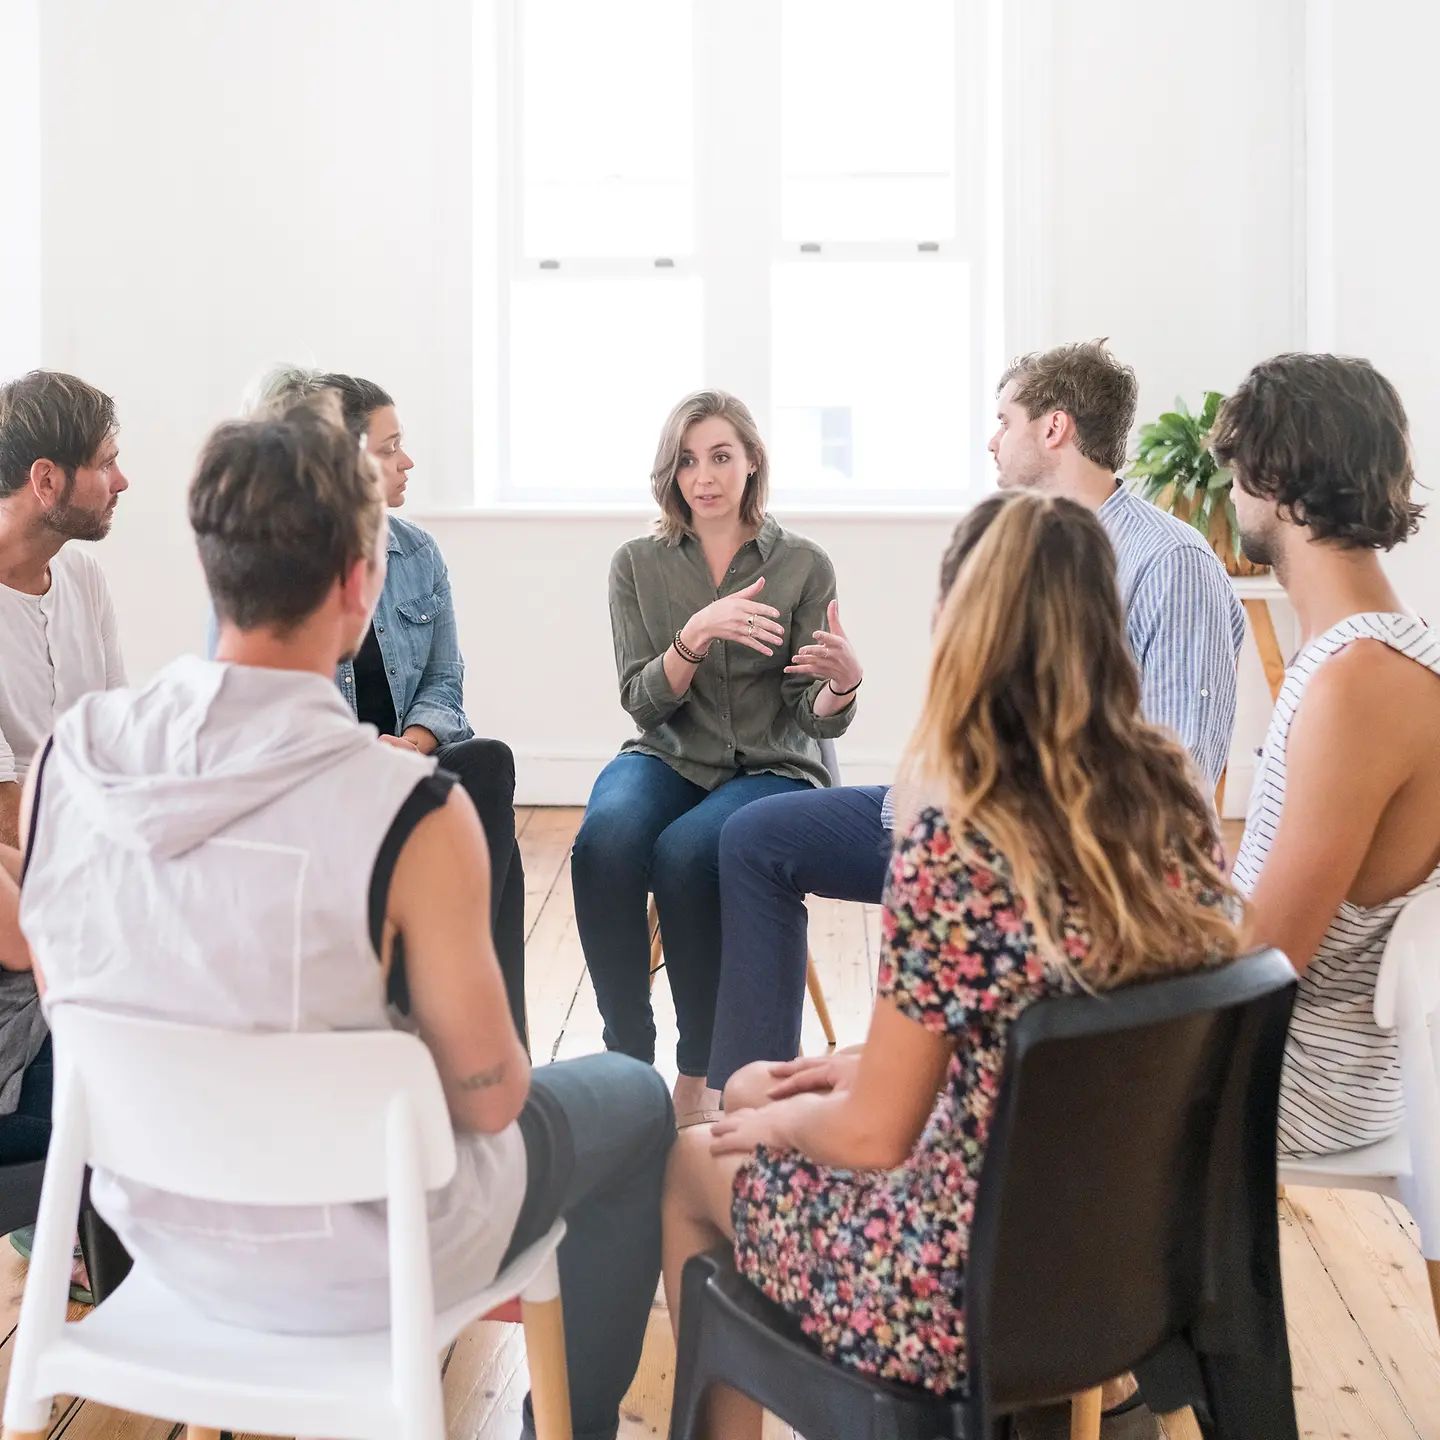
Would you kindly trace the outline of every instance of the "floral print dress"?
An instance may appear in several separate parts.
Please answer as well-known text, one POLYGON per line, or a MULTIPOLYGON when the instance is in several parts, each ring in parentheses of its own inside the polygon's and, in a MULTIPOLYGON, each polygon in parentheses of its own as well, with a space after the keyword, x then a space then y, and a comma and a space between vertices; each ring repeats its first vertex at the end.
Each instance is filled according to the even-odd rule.
MULTIPOLYGON (((962 1388, 965 1375, 964 1276, 974 1207, 1011 1026, 1028 1005, 1049 994, 1078 989, 1074 979, 1044 962, 1003 858, 973 826, 957 847, 942 811, 927 808, 896 847, 886 888, 878 993, 927 1029, 952 1038, 957 1047, 933 1111, 908 1161, 894 1172, 858 1171, 821 1166, 792 1151, 772 1152, 761 1146, 736 1174, 732 1204, 737 1268, 764 1293, 800 1319, 803 1331, 835 1360, 864 1373, 945 1393, 962 1388)), ((1068 914, 1056 938, 1072 960, 1083 960, 1090 948, 1089 932, 1068 914)), ((1223 904, 1218 892, 1201 902, 1223 904)))

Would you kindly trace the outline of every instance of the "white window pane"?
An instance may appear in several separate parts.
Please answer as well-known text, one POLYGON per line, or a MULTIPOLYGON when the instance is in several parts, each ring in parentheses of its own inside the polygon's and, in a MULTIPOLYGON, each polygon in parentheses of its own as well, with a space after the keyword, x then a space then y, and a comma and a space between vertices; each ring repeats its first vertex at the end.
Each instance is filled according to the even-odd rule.
POLYGON ((530 257, 661 257, 693 252, 693 93, 690 5, 679 0, 522 0, 520 9, 522 245, 530 257))
POLYGON ((840 500, 861 492, 874 499, 939 490, 959 495, 969 479, 971 342, 969 266, 959 261, 781 263, 773 268, 773 419, 770 440, 776 493, 840 500))
POLYGON ((0 85, 0 135, 4 136, 6 168, 0 190, 0 383, 41 364, 41 147, 40 14, 38 0, 0 0, 0 55, 5 59, 5 76, 0 85))
POLYGON ((782 0, 782 236, 788 241, 944 240, 955 236, 956 94, 955 0, 782 0))
POLYGON ((648 501, 649 474, 663 421, 676 401, 702 383, 702 297, 700 281, 684 277, 579 280, 544 276, 513 283, 511 302, 511 386, 510 483, 512 490, 648 501))

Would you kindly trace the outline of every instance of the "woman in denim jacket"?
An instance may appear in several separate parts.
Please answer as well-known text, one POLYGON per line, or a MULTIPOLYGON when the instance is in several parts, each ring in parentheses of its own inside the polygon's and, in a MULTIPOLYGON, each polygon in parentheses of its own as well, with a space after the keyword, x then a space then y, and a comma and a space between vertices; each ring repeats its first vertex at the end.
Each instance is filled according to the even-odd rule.
MULTIPOLYGON (((435 540, 424 528, 390 514, 387 576, 370 628, 355 658, 340 665, 336 683, 359 720, 375 725, 382 742, 435 755, 441 767, 456 775, 475 805, 485 832, 492 868, 491 902, 495 944, 516 1029, 528 1045, 524 991, 524 877, 514 818, 515 767, 511 749, 501 741, 475 738, 463 707, 463 664, 447 568, 435 540)), ((340 373, 324 374, 283 365, 263 376, 242 406, 247 413, 276 410, 325 389, 338 394, 347 428, 377 461, 388 506, 393 511, 403 505, 412 461, 403 449, 401 424, 392 397, 375 383, 340 373)))

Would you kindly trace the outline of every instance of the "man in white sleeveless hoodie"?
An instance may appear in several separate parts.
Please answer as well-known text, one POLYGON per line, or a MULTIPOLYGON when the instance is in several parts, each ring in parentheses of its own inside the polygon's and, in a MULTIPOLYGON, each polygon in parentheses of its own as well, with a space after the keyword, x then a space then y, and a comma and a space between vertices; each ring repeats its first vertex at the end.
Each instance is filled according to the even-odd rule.
POLYGON ((1403 1113, 1395 1039, 1373 1023, 1372 1004, 1379 962, 1396 918, 1408 899, 1440 884, 1440 638, 1412 613, 1394 590, 1378 557, 1415 532, 1422 509, 1410 499, 1414 479, 1405 413, 1395 388, 1366 361, 1328 355, 1282 355, 1257 366, 1222 408, 1214 434, 1215 456, 1235 472, 1234 496, 1244 551, 1252 560, 1273 565, 1299 618, 1303 645, 1288 669, 1265 742, 1233 878, 1249 899, 1249 938, 1284 950, 1301 976, 1282 1077, 1279 1136, 1283 1154, 1326 1154, 1375 1142, 1397 1129, 1403 1113))
MULTIPOLYGON (((483 1289, 508 1257, 565 1214, 569 1231, 560 1256, 575 1435, 610 1440, 618 1428, 618 1404, 637 1366, 659 1269, 659 1199, 674 1122, 666 1085, 650 1067, 609 1054, 529 1071, 489 936, 489 871, 483 832, 468 796, 428 758, 378 743, 373 727, 359 725, 332 684, 336 665, 360 643, 385 576, 386 520, 373 466, 322 403, 275 419, 225 424, 206 443, 190 493, 190 517, 221 628, 216 660, 178 659, 144 689, 91 696, 63 718, 28 779, 22 813, 28 844, 21 916, 48 1007, 75 1002, 228 1029, 271 1031, 388 1028, 387 985, 406 993, 412 1021, 434 1056, 457 1128, 457 1176, 428 1201, 436 1300, 443 1307, 483 1289)), ((388 1315, 388 1269, 383 1205, 281 1210, 199 1203, 96 1172, 91 1198, 125 1244, 186 1301, 219 1320, 282 1332, 344 1332, 381 1326, 388 1315)))

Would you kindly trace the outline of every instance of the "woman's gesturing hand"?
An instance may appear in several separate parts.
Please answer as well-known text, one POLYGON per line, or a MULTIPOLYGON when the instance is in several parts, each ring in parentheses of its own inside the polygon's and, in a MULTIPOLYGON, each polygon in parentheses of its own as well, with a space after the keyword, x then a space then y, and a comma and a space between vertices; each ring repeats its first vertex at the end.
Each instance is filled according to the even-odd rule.
POLYGON ((863 680, 863 670, 855 651, 841 624, 837 600, 832 600, 827 611, 828 631, 814 632, 813 638, 816 643, 802 647, 786 670, 786 674, 798 674, 829 681, 833 690, 840 693, 851 690, 863 680))
POLYGON ((778 622, 779 611, 756 600, 765 583, 762 577, 750 585, 715 602, 693 615, 681 631, 686 646, 701 654, 716 640, 726 640, 742 644, 768 657, 774 654, 773 647, 785 643, 786 632, 778 622))

